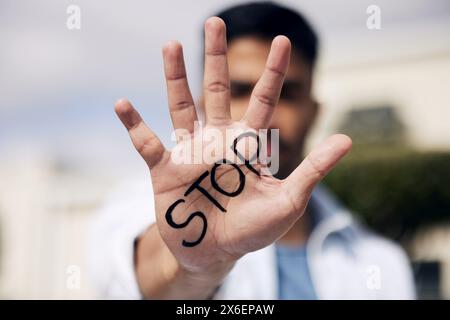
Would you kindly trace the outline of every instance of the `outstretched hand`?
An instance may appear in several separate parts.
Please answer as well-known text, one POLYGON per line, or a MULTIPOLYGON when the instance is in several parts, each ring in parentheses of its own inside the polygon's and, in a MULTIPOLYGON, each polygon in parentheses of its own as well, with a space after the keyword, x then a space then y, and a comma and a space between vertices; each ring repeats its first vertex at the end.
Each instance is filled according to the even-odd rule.
MULTIPOLYGON (((351 149, 351 141, 346 135, 333 135, 313 150, 293 172, 284 180, 261 174, 261 165, 235 162, 228 157, 218 155, 215 163, 175 163, 171 154, 146 124, 128 101, 122 99, 116 103, 116 112, 128 131, 135 147, 150 168, 155 202, 157 225, 162 238, 179 263, 188 270, 202 270, 222 262, 235 261, 246 253, 260 249, 279 239, 303 214, 314 187, 337 163, 351 149)), ((277 104, 290 57, 291 42, 284 36, 278 36, 273 41, 264 72, 254 88, 245 116, 239 122, 232 121, 230 114, 230 85, 227 62, 227 49, 225 23, 217 17, 207 19, 205 26, 205 50, 204 95, 205 121, 202 136, 193 130, 197 115, 187 80, 181 45, 172 41, 164 47, 163 53, 170 114, 175 129, 184 129, 184 134, 178 136, 177 152, 206 147, 210 141, 205 141, 205 131, 212 130, 224 133, 235 132, 235 141, 244 132, 251 132, 268 127, 273 111, 277 104)), ((232 146, 223 141, 224 150, 232 150, 232 146)))

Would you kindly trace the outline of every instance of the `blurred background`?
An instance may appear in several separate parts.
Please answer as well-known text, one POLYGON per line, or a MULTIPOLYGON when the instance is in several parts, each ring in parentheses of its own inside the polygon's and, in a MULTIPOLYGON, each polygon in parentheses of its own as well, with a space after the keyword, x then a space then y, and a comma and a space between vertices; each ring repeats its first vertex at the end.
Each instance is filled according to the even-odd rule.
MULTIPOLYGON (((125 131, 113 112, 113 104, 120 96, 130 99, 167 146, 174 145, 170 140, 171 127, 167 106, 160 47, 168 40, 177 39, 183 43, 189 78, 195 96, 199 95, 201 76, 202 25, 205 19, 219 10, 239 1, 220 0, 178 1, 47 0, 31 1, 1 0, 0 8, 0 298, 95 298, 86 270, 86 236, 91 217, 115 188, 129 181, 148 178, 147 167, 134 150, 125 131), (67 7, 74 4, 80 9, 81 29, 67 28, 67 7)), ((354 139, 355 147, 349 157, 324 181, 350 209, 375 230, 399 242, 406 250, 412 260, 420 298, 450 298, 450 4, 447 0, 327 0, 305 1, 278 1, 300 10, 318 31, 322 44, 314 91, 322 106, 322 114, 309 141, 310 147, 333 132, 345 132, 354 139), (366 24, 369 14, 365 12, 371 4, 380 7, 381 29, 369 30, 366 24)))

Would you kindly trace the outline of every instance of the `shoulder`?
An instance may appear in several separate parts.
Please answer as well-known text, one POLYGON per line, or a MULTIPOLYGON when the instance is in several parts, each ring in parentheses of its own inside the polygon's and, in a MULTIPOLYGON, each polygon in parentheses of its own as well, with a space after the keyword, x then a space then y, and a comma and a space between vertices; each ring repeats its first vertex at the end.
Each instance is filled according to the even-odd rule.
POLYGON ((396 243, 376 233, 369 229, 362 223, 346 208, 323 186, 318 186, 314 192, 313 197, 316 210, 325 223, 324 234, 324 239, 335 231, 347 241, 336 243, 345 243, 345 245, 360 261, 371 262, 375 265, 380 265, 387 269, 387 272, 395 272, 398 270, 410 270, 409 260, 404 250, 396 243))
POLYGON ((390 262, 400 262, 404 263, 409 264, 407 256, 404 250, 398 244, 393 241, 382 236, 370 230, 366 227, 359 224, 360 223, 356 223, 353 227, 354 236, 354 240, 353 244, 355 248, 360 254, 364 254, 372 256, 374 259, 389 263, 390 262))
POLYGON ((108 196, 92 217, 89 234, 91 238, 98 238, 100 236, 104 238, 117 238, 127 233, 127 230, 132 230, 131 233, 135 233, 146 228, 156 220, 154 206, 154 201, 151 183, 148 179, 145 181, 137 180, 125 181, 115 188, 108 196))
POLYGON ((364 266, 367 277, 379 277, 384 292, 389 295, 385 298, 413 299, 415 296, 415 289, 413 276, 410 261, 404 249, 399 245, 392 241, 369 230, 363 226, 358 225, 354 227, 355 236, 351 245, 360 263, 364 266))

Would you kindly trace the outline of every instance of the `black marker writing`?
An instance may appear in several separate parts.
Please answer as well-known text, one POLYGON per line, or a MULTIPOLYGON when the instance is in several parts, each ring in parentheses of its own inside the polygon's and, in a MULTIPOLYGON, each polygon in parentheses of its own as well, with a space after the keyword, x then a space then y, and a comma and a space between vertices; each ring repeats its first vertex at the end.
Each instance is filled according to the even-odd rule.
MULTIPOLYGON (((234 197, 238 195, 243 191, 245 184, 245 176, 241 169, 240 170, 239 166, 233 163, 229 163, 225 158, 221 163, 216 163, 213 167, 211 171, 211 183, 214 188, 215 189, 219 192, 225 195, 230 197, 234 197), (226 163, 232 166, 238 171, 239 175, 239 185, 236 191, 231 192, 227 192, 227 191, 222 189, 218 184, 216 180, 216 172, 217 168, 226 163)), ((227 211, 224 208, 225 212, 227 211)))
MULTIPOLYGON (((210 180, 213 188, 220 193, 229 197, 236 197, 242 192, 245 186, 245 175, 238 165, 230 162, 226 159, 224 159, 214 164, 214 165, 211 171, 210 180), (216 179, 216 170, 222 165, 230 165, 238 172, 239 178, 239 185, 235 191, 227 191, 220 187, 216 179)), ((231 147, 233 151, 245 165, 248 169, 259 176, 259 172, 249 163, 259 158, 260 143, 259 136, 252 132, 247 132, 238 136, 234 141, 231 147), (246 159, 237 149, 237 145, 240 139, 245 137, 252 137, 256 138, 257 144, 257 151, 250 159, 246 159)), ((186 201, 183 199, 177 199, 168 209, 164 217, 171 228, 180 229, 185 228, 191 221, 197 217, 203 221, 203 228, 197 240, 191 242, 184 240, 182 241, 182 245, 186 247, 193 247, 201 243, 206 234, 207 226, 207 220, 205 214, 200 211, 193 212, 189 216, 183 223, 176 223, 173 219, 172 213, 177 206, 186 201)), ((195 190, 197 190, 201 193, 222 212, 226 212, 225 208, 204 188, 200 184, 210 173, 209 171, 205 171, 186 191, 184 194, 185 197, 195 190)))
POLYGON ((198 239, 193 242, 189 242, 185 240, 182 241, 182 245, 186 247, 192 247, 198 245, 203 239, 206 233, 207 227, 207 220, 205 216, 202 212, 198 211, 195 212, 190 215, 185 222, 178 224, 174 222, 172 215, 173 210, 181 203, 186 201, 182 199, 179 199, 171 205, 167 211, 165 216, 166 220, 170 226, 176 229, 184 228, 196 217, 200 217, 203 221, 203 226, 202 231, 198 239))
POLYGON ((232 147, 233 152, 234 152, 239 159, 244 162, 245 166, 254 173, 258 175, 259 177, 259 173, 250 163, 259 159, 260 147, 260 141, 259 137, 256 133, 252 132, 245 132, 237 137, 234 141, 232 147), (245 137, 254 137, 256 140, 257 144, 257 148, 256 152, 250 159, 246 159, 237 149, 237 145, 240 139, 244 138, 245 137))

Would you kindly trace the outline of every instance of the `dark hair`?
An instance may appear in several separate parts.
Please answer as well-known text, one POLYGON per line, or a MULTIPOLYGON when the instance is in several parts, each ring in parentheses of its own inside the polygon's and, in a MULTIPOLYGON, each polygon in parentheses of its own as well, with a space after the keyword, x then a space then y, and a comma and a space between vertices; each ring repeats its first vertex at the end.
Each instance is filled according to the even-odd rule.
POLYGON ((227 27, 227 39, 229 43, 234 39, 244 36, 253 35, 261 37, 265 39, 271 40, 278 35, 286 35, 290 40, 294 49, 298 50, 310 65, 313 66, 316 60, 318 51, 318 40, 314 31, 306 19, 299 13, 283 6, 270 2, 253 2, 245 4, 234 6, 223 11, 216 15, 223 19, 227 27))

